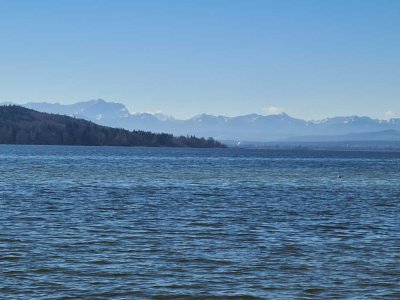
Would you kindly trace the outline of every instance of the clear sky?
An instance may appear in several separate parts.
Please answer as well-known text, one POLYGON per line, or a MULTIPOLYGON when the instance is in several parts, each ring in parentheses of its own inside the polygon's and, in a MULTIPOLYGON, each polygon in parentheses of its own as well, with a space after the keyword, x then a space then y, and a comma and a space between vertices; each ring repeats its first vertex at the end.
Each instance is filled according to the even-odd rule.
POLYGON ((316 119, 337 115, 366 115, 383 118, 386 114, 400 116, 400 0, 392 0, 163 0, 0 0, 0 100, 17 102, 38 101, 69 103, 99 98, 124 103, 132 111, 159 111, 182 118, 201 113, 231 115, 285 111, 292 116, 310 119, 316 119))

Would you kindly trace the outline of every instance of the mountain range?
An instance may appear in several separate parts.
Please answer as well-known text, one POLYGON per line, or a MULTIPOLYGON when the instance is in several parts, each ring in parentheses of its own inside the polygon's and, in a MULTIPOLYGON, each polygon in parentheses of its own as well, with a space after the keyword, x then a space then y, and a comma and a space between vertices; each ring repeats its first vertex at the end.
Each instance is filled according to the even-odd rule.
POLYGON ((348 116, 327 118, 322 120, 309 121, 291 117, 285 113, 274 115, 268 115, 250 114, 232 117, 201 114, 185 120, 178 119, 159 113, 131 113, 122 103, 109 102, 99 99, 71 104, 45 103, 47 102, 22 104, 22 106, 42 112, 53 113, 86 119, 101 125, 132 130, 140 130, 156 132, 166 132, 176 135, 193 135, 205 137, 212 137, 218 140, 227 141, 258 141, 262 142, 281 141, 291 141, 310 140, 314 141, 343 140, 349 139, 356 140, 400 140, 400 119, 381 120, 363 116, 348 116))
POLYGON ((212 139, 197 138, 193 136, 187 137, 181 136, 177 137, 170 134, 162 133, 156 133, 134 130, 131 131, 119 128, 113 128, 96 124, 90 121, 63 115, 40 112, 20 106, 12 105, 2 105, 0 108, 0 144, 17 144, 40 145, 73 145, 96 146, 133 146, 166 147, 224 148, 224 145, 212 139))

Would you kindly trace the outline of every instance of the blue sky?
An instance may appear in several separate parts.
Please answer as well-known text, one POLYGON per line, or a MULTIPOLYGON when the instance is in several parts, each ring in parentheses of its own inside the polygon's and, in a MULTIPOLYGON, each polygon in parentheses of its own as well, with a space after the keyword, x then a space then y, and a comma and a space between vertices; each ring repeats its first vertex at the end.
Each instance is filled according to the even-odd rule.
POLYGON ((290 115, 310 119, 316 119, 337 115, 366 115, 383 118, 386 114, 400 116, 400 1, 396 0, 314 0, 180 0, 141 0, 35 0, 0 0, 0 100, 21 103, 28 101, 42 101, 68 103, 99 98, 124 103, 131 111, 159 111, 182 118, 204 112, 214 114, 232 115, 286 111, 290 115))

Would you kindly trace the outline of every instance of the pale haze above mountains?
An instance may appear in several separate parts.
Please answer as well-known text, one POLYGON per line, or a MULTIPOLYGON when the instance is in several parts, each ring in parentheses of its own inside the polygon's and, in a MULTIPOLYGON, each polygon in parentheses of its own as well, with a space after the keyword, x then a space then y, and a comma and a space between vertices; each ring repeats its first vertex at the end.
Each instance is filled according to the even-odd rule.
POLYGON ((131 130, 135 129, 156 132, 165 132, 177 135, 194 135, 204 137, 212 137, 219 140, 250 141, 268 142, 273 141, 311 141, 344 140, 348 139, 357 140, 400 140, 400 119, 380 120, 362 116, 355 116, 335 117, 314 121, 310 121, 294 118, 284 113, 272 115, 249 114, 235 117, 217 116, 205 114, 200 114, 189 119, 181 120, 158 113, 154 114, 148 113, 130 113, 124 105, 119 103, 109 102, 100 99, 66 105, 55 103, 28 103, 21 105, 41 112, 46 112, 72 116, 92 121, 98 124, 131 130))

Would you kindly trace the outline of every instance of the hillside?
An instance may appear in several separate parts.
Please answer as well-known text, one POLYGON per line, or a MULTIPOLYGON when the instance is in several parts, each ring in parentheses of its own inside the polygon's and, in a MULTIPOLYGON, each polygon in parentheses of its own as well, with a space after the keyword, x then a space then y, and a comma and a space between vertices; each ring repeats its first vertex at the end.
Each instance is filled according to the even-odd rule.
POLYGON ((148 113, 131 113, 122 103, 109 102, 100 99, 72 104, 28 103, 22 105, 28 108, 43 112, 67 115, 92 121, 100 125, 122 128, 129 130, 140 130, 156 132, 167 132, 178 135, 210 136, 218 140, 253 141, 265 142, 311 136, 331 138, 342 135, 375 132, 391 130, 400 131, 400 119, 393 118, 388 120, 382 120, 359 116, 353 116, 335 117, 312 121, 295 118, 283 113, 276 115, 265 115, 251 114, 232 117, 201 114, 188 119, 182 120, 159 113, 154 114, 148 113))
POLYGON ((212 139, 197 138, 192 136, 188 137, 175 137, 171 134, 159 133, 161 134, 142 131, 130 131, 123 129, 119 129, 98 125, 90 121, 78 119, 72 117, 40 112, 19 106, 13 105, 7 105, 5 106, 0 106, 0 144, 23 144, 56 145, 121 146, 141 146, 164 147, 196 147, 200 148, 225 147, 224 145, 212 139))

